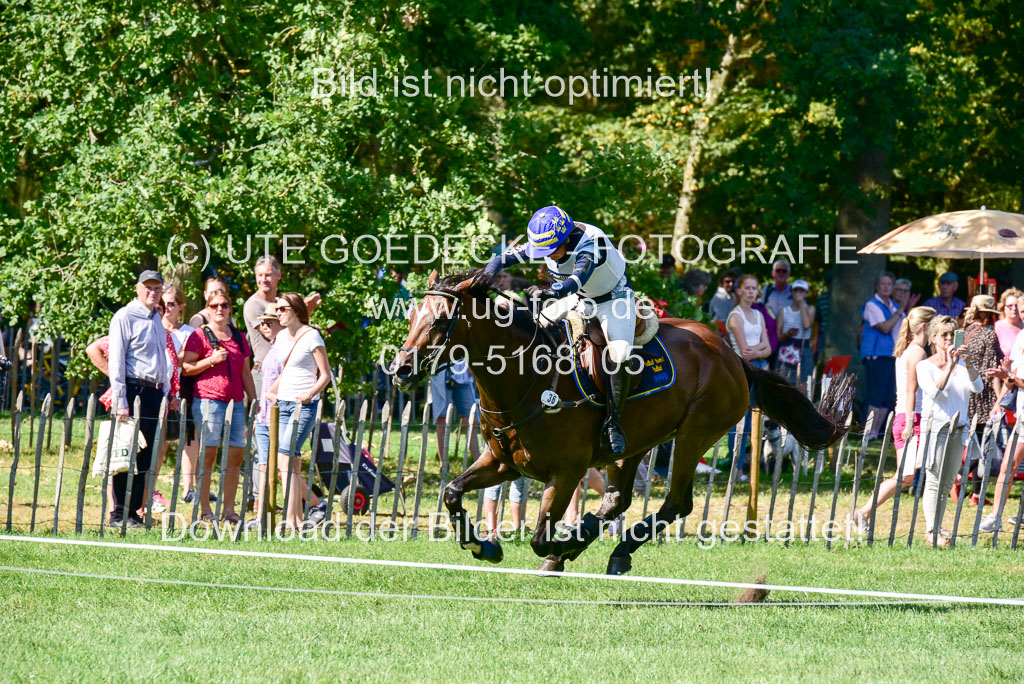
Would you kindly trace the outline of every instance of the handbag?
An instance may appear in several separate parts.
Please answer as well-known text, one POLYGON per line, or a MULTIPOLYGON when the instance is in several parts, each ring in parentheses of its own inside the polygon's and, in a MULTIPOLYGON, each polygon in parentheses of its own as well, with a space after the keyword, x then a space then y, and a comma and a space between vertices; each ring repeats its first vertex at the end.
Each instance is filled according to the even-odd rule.
POLYGON ((778 361, 782 363, 795 366, 800 364, 801 356, 799 348, 795 345, 790 344, 780 348, 778 354, 778 361))
POLYGON ((1014 387, 1006 392, 1001 399, 999 403, 1000 407, 1011 412, 1016 412, 1017 397, 1018 387, 1014 387))
POLYGON ((180 435, 180 410, 169 411, 165 421, 166 429, 166 440, 171 441, 179 439, 180 435))
MULTIPOLYGON (((92 477, 102 477, 105 471, 110 475, 118 474, 129 470, 133 437, 135 432, 135 419, 124 421, 112 420, 102 422, 100 426, 96 457, 93 462, 92 477), (110 458, 109 469, 107 465, 107 456, 109 452, 110 458)), ((144 434, 140 431, 138 435, 138 450, 146 449, 147 443, 144 434)), ((139 473, 136 466, 134 474, 139 473)))

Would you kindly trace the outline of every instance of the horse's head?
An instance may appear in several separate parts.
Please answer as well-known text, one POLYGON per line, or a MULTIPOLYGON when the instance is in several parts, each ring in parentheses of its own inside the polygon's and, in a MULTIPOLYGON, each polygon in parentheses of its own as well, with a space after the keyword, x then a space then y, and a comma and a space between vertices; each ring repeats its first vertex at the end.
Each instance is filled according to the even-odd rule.
POLYGON ((453 337, 460 322, 463 305, 463 296, 476 280, 472 275, 461 279, 449 278, 438 282, 435 271, 431 276, 427 290, 410 316, 410 327, 408 337, 398 352, 390 368, 396 386, 403 390, 409 390, 434 371, 438 363, 445 360, 453 337))

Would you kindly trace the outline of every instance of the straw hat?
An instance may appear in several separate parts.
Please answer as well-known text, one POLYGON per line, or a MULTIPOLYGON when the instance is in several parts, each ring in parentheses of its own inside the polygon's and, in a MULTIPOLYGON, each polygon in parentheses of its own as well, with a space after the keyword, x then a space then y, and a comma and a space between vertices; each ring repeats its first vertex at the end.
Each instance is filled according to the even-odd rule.
POLYGON ((267 304, 265 311, 259 318, 261 320, 268 321, 272 320, 277 321, 277 311, 276 302, 272 302, 267 304))
POLYGON ((995 301, 993 297, 989 295, 980 294, 973 297, 970 305, 970 309, 975 312, 985 312, 998 315, 999 313, 995 307, 995 301))

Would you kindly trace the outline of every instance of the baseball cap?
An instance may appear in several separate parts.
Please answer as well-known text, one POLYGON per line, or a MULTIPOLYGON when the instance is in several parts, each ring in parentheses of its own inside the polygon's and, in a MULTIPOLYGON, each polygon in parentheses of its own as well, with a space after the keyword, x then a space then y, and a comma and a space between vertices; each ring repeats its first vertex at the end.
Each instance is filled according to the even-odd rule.
POLYGON ((958 277, 956 273, 952 272, 945 272, 939 279, 939 283, 958 283, 958 277))
POLYGON ((162 275, 156 270, 146 270, 139 274, 137 283, 141 284, 153 280, 163 284, 164 282, 162 275))
POLYGON ((802 289, 809 292, 809 285, 807 281, 802 279, 798 279, 790 285, 791 289, 802 289))

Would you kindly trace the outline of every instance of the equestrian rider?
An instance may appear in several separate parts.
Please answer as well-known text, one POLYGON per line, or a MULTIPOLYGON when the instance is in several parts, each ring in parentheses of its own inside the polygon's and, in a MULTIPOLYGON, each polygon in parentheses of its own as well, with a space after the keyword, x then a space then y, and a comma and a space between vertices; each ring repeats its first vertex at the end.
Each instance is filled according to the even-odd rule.
POLYGON ((603 427, 609 450, 614 454, 624 454, 626 442, 619 420, 628 394, 630 377, 628 360, 633 350, 636 313, 634 294, 629 286, 625 273, 625 259, 605 233, 598 227, 573 220, 565 211, 555 206, 547 206, 535 212, 528 225, 528 242, 525 246, 511 247, 490 260, 484 270, 485 274, 492 275, 504 268, 523 263, 528 259, 543 257, 554 282, 550 288, 540 292, 538 296, 556 299, 545 306, 540 315, 542 324, 551 325, 573 309, 597 318, 607 341, 609 392, 606 418, 603 427))

